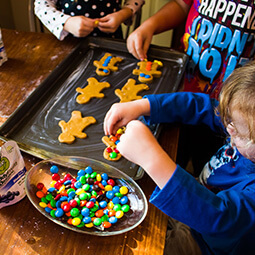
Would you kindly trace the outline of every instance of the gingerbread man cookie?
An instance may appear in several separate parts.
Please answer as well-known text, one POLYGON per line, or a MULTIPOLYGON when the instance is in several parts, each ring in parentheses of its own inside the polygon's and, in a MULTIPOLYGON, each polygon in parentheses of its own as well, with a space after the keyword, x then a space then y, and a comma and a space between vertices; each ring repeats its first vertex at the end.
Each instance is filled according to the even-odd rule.
POLYGON ((95 60, 93 63, 96 67, 97 67, 96 72, 99 76, 105 76, 109 75, 111 71, 117 71, 118 69, 118 67, 114 65, 118 62, 121 62, 123 59, 121 57, 117 57, 111 56, 113 55, 109 53, 105 53, 105 54, 101 59, 100 61, 95 60))
POLYGON ((161 61, 154 60, 153 62, 147 60, 143 60, 145 61, 138 62, 139 69, 134 69, 133 72, 134 75, 138 75, 139 76, 138 79, 139 81, 144 83, 148 83, 152 82, 153 78, 156 77, 160 77, 162 73, 156 69, 159 67, 162 67, 163 65, 161 61))
POLYGON ((143 96, 138 96, 137 93, 143 90, 147 90, 150 88, 145 84, 134 84, 137 82, 133 79, 128 79, 128 82, 123 86, 121 90, 116 88, 115 93, 120 99, 120 102, 126 102, 135 100, 143 98, 141 97, 143 96))
POLYGON ((102 139, 103 142, 107 147, 104 151, 103 155, 105 159, 109 160, 110 161, 117 161, 121 158, 121 154, 119 152, 116 147, 119 141, 120 136, 125 132, 125 128, 123 127, 118 130, 116 135, 114 137, 113 135, 107 136, 103 136, 102 139))
POLYGON ((102 89, 110 87, 110 84, 107 82, 99 82, 94 78, 92 77, 87 79, 88 83, 88 85, 84 88, 79 88, 81 87, 76 88, 76 91, 81 94, 77 96, 76 101, 76 102, 80 104, 84 104, 90 101, 91 98, 103 98, 105 94, 101 93, 100 93, 102 89))
POLYGON ((59 142, 64 143, 70 144, 74 142, 75 138, 75 137, 82 138, 86 138, 87 134, 83 132, 82 133, 83 129, 92 124, 96 123, 96 119, 92 116, 86 117, 83 118, 81 112, 79 111, 73 111, 71 115, 71 119, 67 122, 63 120, 59 121, 58 125, 61 127, 62 131, 58 138, 59 142))

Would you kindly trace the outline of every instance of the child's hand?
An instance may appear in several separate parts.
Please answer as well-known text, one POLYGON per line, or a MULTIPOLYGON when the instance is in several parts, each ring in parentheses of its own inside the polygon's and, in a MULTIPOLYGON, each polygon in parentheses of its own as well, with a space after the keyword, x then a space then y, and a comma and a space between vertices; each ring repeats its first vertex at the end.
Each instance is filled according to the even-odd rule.
POLYGON ((139 99, 141 100, 137 100, 130 102, 113 104, 110 109, 107 113, 104 120, 104 129, 105 135, 109 135, 116 134, 117 130, 125 125, 132 120, 136 120, 139 116, 144 115, 149 115, 150 113, 150 107, 148 99, 139 99))
POLYGON ((138 165, 142 166, 142 167, 146 166, 146 162, 150 161, 156 156, 152 154, 155 148, 155 144, 158 144, 155 138, 147 126, 138 120, 133 120, 127 124, 126 128, 125 133, 120 136, 120 141, 117 145, 118 151, 127 159, 138 165))
POLYGON ((132 10, 129 8, 124 8, 116 12, 109 14, 102 18, 98 19, 98 27, 102 32, 109 33, 114 33, 118 28, 121 24, 123 22, 128 19, 132 17, 132 10))
POLYGON ((125 133, 121 135, 120 140, 121 141, 117 144, 117 148, 121 155, 130 161, 142 167, 153 179, 160 188, 163 188, 168 181, 170 179, 176 168, 176 165, 159 144, 156 139, 151 132, 148 127, 138 120, 134 120, 129 122, 126 128, 125 133))
POLYGON ((64 30, 65 30, 70 33, 77 37, 85 37, 87 36, 94 30, 95 26, 95 21, 92 19, 82 16, 76 16, 68 18, 64 25, 64 30))
POLYGON ((149 48, 153 35, 153 33, 149 30, 151 29, 143 29, 142 26, 139 26, 135 31, 130 34, 127 40, 127 47, 129 52, 135 57, 140 60, 148 59, 147 58, 147 52, 149 48))
POLYGON ((108 15, 102 18, 98 19, 98 26, 99 30, 100 30, 105 33, 114 33, 118 28, 122 22, 122 17, 118 15, 118 12, 116 12, 114 13, 108 14, 108 15))

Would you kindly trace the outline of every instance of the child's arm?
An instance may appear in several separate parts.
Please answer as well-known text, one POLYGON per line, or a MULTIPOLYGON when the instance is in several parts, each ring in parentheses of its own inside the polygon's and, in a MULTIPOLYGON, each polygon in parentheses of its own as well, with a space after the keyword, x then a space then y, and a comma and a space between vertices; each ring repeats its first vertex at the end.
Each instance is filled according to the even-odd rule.
POLYGON ((99 19, 98 27, 102 32, 109 33, 114 33, 123 22, 127 25, 131 25, 132 23, 133 18, 136 12, 141 8, 145 1, 141 0, 127 0, 123 6, 122 9, 116 12, 107 15, 99 19))
POLYGON ((66 21, 70 16, 65 14, 60 11, 59 12, 56 8, 56 4, 57 0, 46 0, 42 1, 38 0, 35 0, 34 4, 34 8, 35 14, 49 31, 53 33, 59 40, 63 40, 68 34, 68 32, 62 29, 66 21))
POLYGON ((84 37, 91 33, 94 29, 95 25, 95 20, 82 16, 74 16, 67 15, 56 9, 56 0, 47 0, 43 1, 35 0, 35 14, 47 28, 51 32, 60 40, 62 40, 70 33, 77 37, 84 37))
POLYGON ((130 53, 134 55, 137 58, 142 60, 147 58, 147 52, 153 36, 154 35, 168 30, 174 28, 183 22, 186 18, 190 7, 181 0, 174 0, 176 1, 171 1, 165 5, 155 14, 149 18, 140 26, 132 33, 130 35, 127 40, 127 47, 130 53))

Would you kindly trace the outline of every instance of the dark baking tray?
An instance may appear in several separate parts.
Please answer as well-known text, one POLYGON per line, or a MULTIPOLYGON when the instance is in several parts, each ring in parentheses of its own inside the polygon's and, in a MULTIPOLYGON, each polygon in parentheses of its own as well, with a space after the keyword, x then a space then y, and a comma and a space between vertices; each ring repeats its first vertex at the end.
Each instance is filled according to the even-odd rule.
MULTIPOLYGON (((32 155, 45 159, 60 155, 77 156, 81 156, 105 162, 119 169, 135 179, 141 178, 143 172, 138 166, 122 158, 116 162, 108 161, 103 158, 103 152, 106 147, 101 141, 103 134, 103 122, 105 114, 112 104, 120 101, 113 91, 117 88, 122 88, 129 78, 133 78, 139 83, 137 76, 132 74, 132 70, 136 68, 138 61, 127 51, 125 42, 112 40, 101 38, 88 37, 79 44, 62 62, 33 92, 18 108, 0 128, 0 136, 5 140, 15 140, 18 144, 20 149, 32 155), (73 110, 78 110, 82 112, 83 117, 88 116, 94 116, 98 122, 86 128, 84 132, 88 135, 86 139, 76 139, 73 144, 63 144, 58 141, 58 137, 61 132, 58 122, 61 120, 69 121, 73 110), (89 103, 81 105, 76 102, 77 93, 76 88, 86 86, 88 77, 95 77, 99 82, 106 81, 112 86, 103 90, 105 97, 101 99, 93 98, 89 103), (106 52, 122 57, 123 61, 118 64, 119 70, 105 77, 99 76, 95 73, 96 68, 93 64, 93 60, 100 60, 106 52)), ((153 93, 157 94, 178 91, 187 61, 187 56, 179 52, 165 48, 151 46, 148 53, 148 60, 160 60, 163 64, 161 78, 154 78, 153 82, 149 84, 150 90, 138 93, 142 96, 153 93)), ((151 129, 155 136, 159 133, 159 126, 153 127, 152 125, 151 129)))

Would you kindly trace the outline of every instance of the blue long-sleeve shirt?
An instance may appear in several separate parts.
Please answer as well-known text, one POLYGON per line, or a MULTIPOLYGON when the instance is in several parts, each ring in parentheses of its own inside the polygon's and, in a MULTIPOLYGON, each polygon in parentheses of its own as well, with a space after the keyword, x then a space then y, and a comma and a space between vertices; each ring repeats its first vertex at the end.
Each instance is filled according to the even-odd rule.
MULTIPOLYGON (((192 234, 200 246, 203 254, 240 254, 244 255, 249 254, 254 254, 255 248, 255 164, 241 155, 236 148, 227 142, 211 159, 206 165, 201 174, 200 178, 201 184, 178 165, 173 175, 168 182, 161 190, 157 186, 149 201, 169 216, 186 224, 191 227, 192 234)), ((177 93, 156 95, 148 95, 151 109, 151 113, 150 117, 145 117, 147 124, 180 122, 194 125, 203 123, 207 125, 215 132, 222 132, 224 129, 219 117, 215 112, 218 102, 205 94, 186 92, 181 92, 177 93)))

